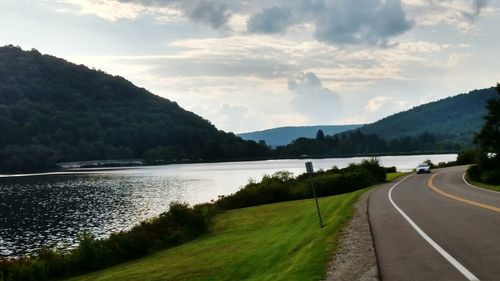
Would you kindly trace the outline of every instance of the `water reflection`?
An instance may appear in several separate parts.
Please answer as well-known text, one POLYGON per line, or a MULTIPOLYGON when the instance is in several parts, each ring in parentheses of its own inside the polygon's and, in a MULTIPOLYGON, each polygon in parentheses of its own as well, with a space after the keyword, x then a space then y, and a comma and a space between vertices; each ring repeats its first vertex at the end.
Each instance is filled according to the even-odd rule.
MULTIPOLYGON (((172 201, 181 201, 193 204, 210 201, 218 196, 233 193, 246 183, 249 178, 260 179, 264 174, 268 174, 281 170, 288 170, 297 175, 304 172, 304 162, 312 161, 317 169, 327 169, 335 166, 344 167, 353 162, 359 162, 363 158, 346 158, 340 159, 284 160, 177 165, 133 168, 134 169, 88 171, 84 173, 70 173, 0 178, 0 256, 17 256, 31 253, 43 246, 55 246, 63 248, 70 248, 76 246, 76 236, 84 230, 88 230, 99 238, 107 237, 111 233, 128 229, 139 222, 164 212, 172 201)), ((396 165, 398 169, 407 170, 414 168, 419 162, 429 159, 436 163, 455 159, 457 155, 432 155, 428 156, 400 156, 380 157, 382 164, 390 166, 396 165)))

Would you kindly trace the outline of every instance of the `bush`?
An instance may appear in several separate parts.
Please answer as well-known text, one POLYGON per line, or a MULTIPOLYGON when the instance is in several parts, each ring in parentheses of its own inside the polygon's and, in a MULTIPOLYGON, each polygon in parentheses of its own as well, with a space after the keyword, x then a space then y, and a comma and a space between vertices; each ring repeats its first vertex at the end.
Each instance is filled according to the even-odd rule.
POLYGON ((470 164, 477 163, 477 157, 478 151, 474 149, 467 149, 469 150, 464 150, 459 152, 457 157, 456 164, 459 165, 465 165, 470 164))
MULTIPOLYGON (((266 174, 260 183, 252 181, 234 194, 220 198, 214 204, 219 208, 225 210, 278 202, 301 199, 312 198, 313 194, 310 186, 309 175, 305 173, 293 179, 291 172, 278 172, 270 176, 266 174)), ((350 192, 378 183, 385 181, 386 177, 385 168, 380 166, 377 158, 370 158, 372 159, 363 160, 361 164, 352 164, 343 169, 334 168, 324 171, 321 170, 313 174, 313 179, 316 190, 318 196, 328 196, 350 192)))
POLYGON ((436 165, 429 159, 428 159, 423 162, 427 164, 431 167, 429 168, 433 169, 436 168, 436 165))
POLYGON ((492 169, 486 169, 482 168, 478 165, 472 165, 467 171, 468 176, 471 180, 487 184, 498 185, 500 184, 500 170, 492 169))
POLYGON ((385 174, 386 173, 396 173, 397 171, 396 167, 394 166, 390 166, 392 167, 384 167, 385 174))
POLYGON ((183 203, 172 203, 168 211, 153 219, 143 222, 129 231, 112 234, 108 239, 100 240, 95 239, 89 232, 82 233, 79 237, 79 246, 68 253, 62 253, 52 249, 41 249, 36 256, 13 260, 0 260, 0 281, 4 279, 11 281, 22 280, 48 280, 81 273, 97 270, 121 262, 144 256, 158 250, 176 245, 191 240, 208 230, 209 222, 216 212, 215 207, 211 204, 198 205, 192 208, 183 203))

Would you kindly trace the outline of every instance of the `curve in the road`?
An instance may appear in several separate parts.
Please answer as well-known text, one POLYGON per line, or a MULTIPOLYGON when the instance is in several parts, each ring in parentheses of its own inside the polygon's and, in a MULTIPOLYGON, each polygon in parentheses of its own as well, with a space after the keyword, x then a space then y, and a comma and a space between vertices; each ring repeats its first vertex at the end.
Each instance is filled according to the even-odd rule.
POLYGON ((470 183, 466 180, 466 173, 463 173, 462 178, 466 185, 475 189, 487 192, 493 193, 500 194, 500 191, 492 190, 484 188, 478 187, 470 183))
POLYGON ((493 206, 485 204, 471 200, 458 196, 448 193, 442 190, 435 185, 434 185, 433 181, 435 177, 439 175, 441 173, 436 173, 429 178, 428 183, 428 187, 432 190, 442 195, 451 199, 459 201, 464 203, 467 204, 486 209, 492 210, 493 211, 500 212, 500 208, 493 206))
MULTIPOLYGON (((389 200, 394 207, 403 217, 415 230, 423 239, 427 242, 442 256, 470 281, 479 281, 479 279, 459 262, 447 252, 438 244, 431 238, 396 204, 392 198, 392 191, 401 183, 413 175, 411 175, 406 177, 402 180, 393 185, 388 192, 388 196, 389 200)), ((432 184, 432 178, 438 174, 434 174, 429 180, 429 184, 432 184)))

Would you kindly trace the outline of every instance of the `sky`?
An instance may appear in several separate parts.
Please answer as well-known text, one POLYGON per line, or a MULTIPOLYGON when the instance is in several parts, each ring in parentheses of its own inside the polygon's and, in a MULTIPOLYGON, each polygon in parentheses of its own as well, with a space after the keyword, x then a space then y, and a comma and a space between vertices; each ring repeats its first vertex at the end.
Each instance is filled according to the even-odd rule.
POLYGON ((27 50, 32 49, 123 77, 155 94, 176 102, 182 107, 203 117, 222 130, 238 133, 284 126, 353 124, 370 123, 387 116, 419 105, 476 89, 491 87, 500 81, 500 1, 486 0, 270 0, 263 1, 201 0, 0 0, 0 45, 17 45, 27 50))

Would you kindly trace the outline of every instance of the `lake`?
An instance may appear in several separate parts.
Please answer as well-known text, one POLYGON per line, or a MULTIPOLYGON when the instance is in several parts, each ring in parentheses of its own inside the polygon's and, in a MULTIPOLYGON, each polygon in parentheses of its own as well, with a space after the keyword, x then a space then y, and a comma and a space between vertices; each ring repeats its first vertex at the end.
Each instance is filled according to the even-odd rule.
MULTIPOLYGON (((85 230, 89 231, 99 238, 104 238, 115 232, 129 229, 141 221, 158 215, 167 210, 171 201, 179 201, 195 204, 216 200, 219 196, 233 193, 252 179, 259 181, 263 175, 283 170, 287 170, 297 175, 305 172, 304 162, 312 161, 315 169, 328 169, 334 166, 341 168, 346 167, 349 163, 360 162, 362 157, 348 158, 273 160, 245 162, 235 162, 135 167, 117 170, 107 169, 88 171, 6 176, 0 176, 0 256, 11 257, 29 254, 43 246, 55 246, 63 248, 75 248, 78 234, 85 230)), ((456 160, 456 154, 441 154, 439 155, 387 156, 378 157, 384 166, 395 166, 402 171, 409 171, 428 158, 434 163, 456 160)))

